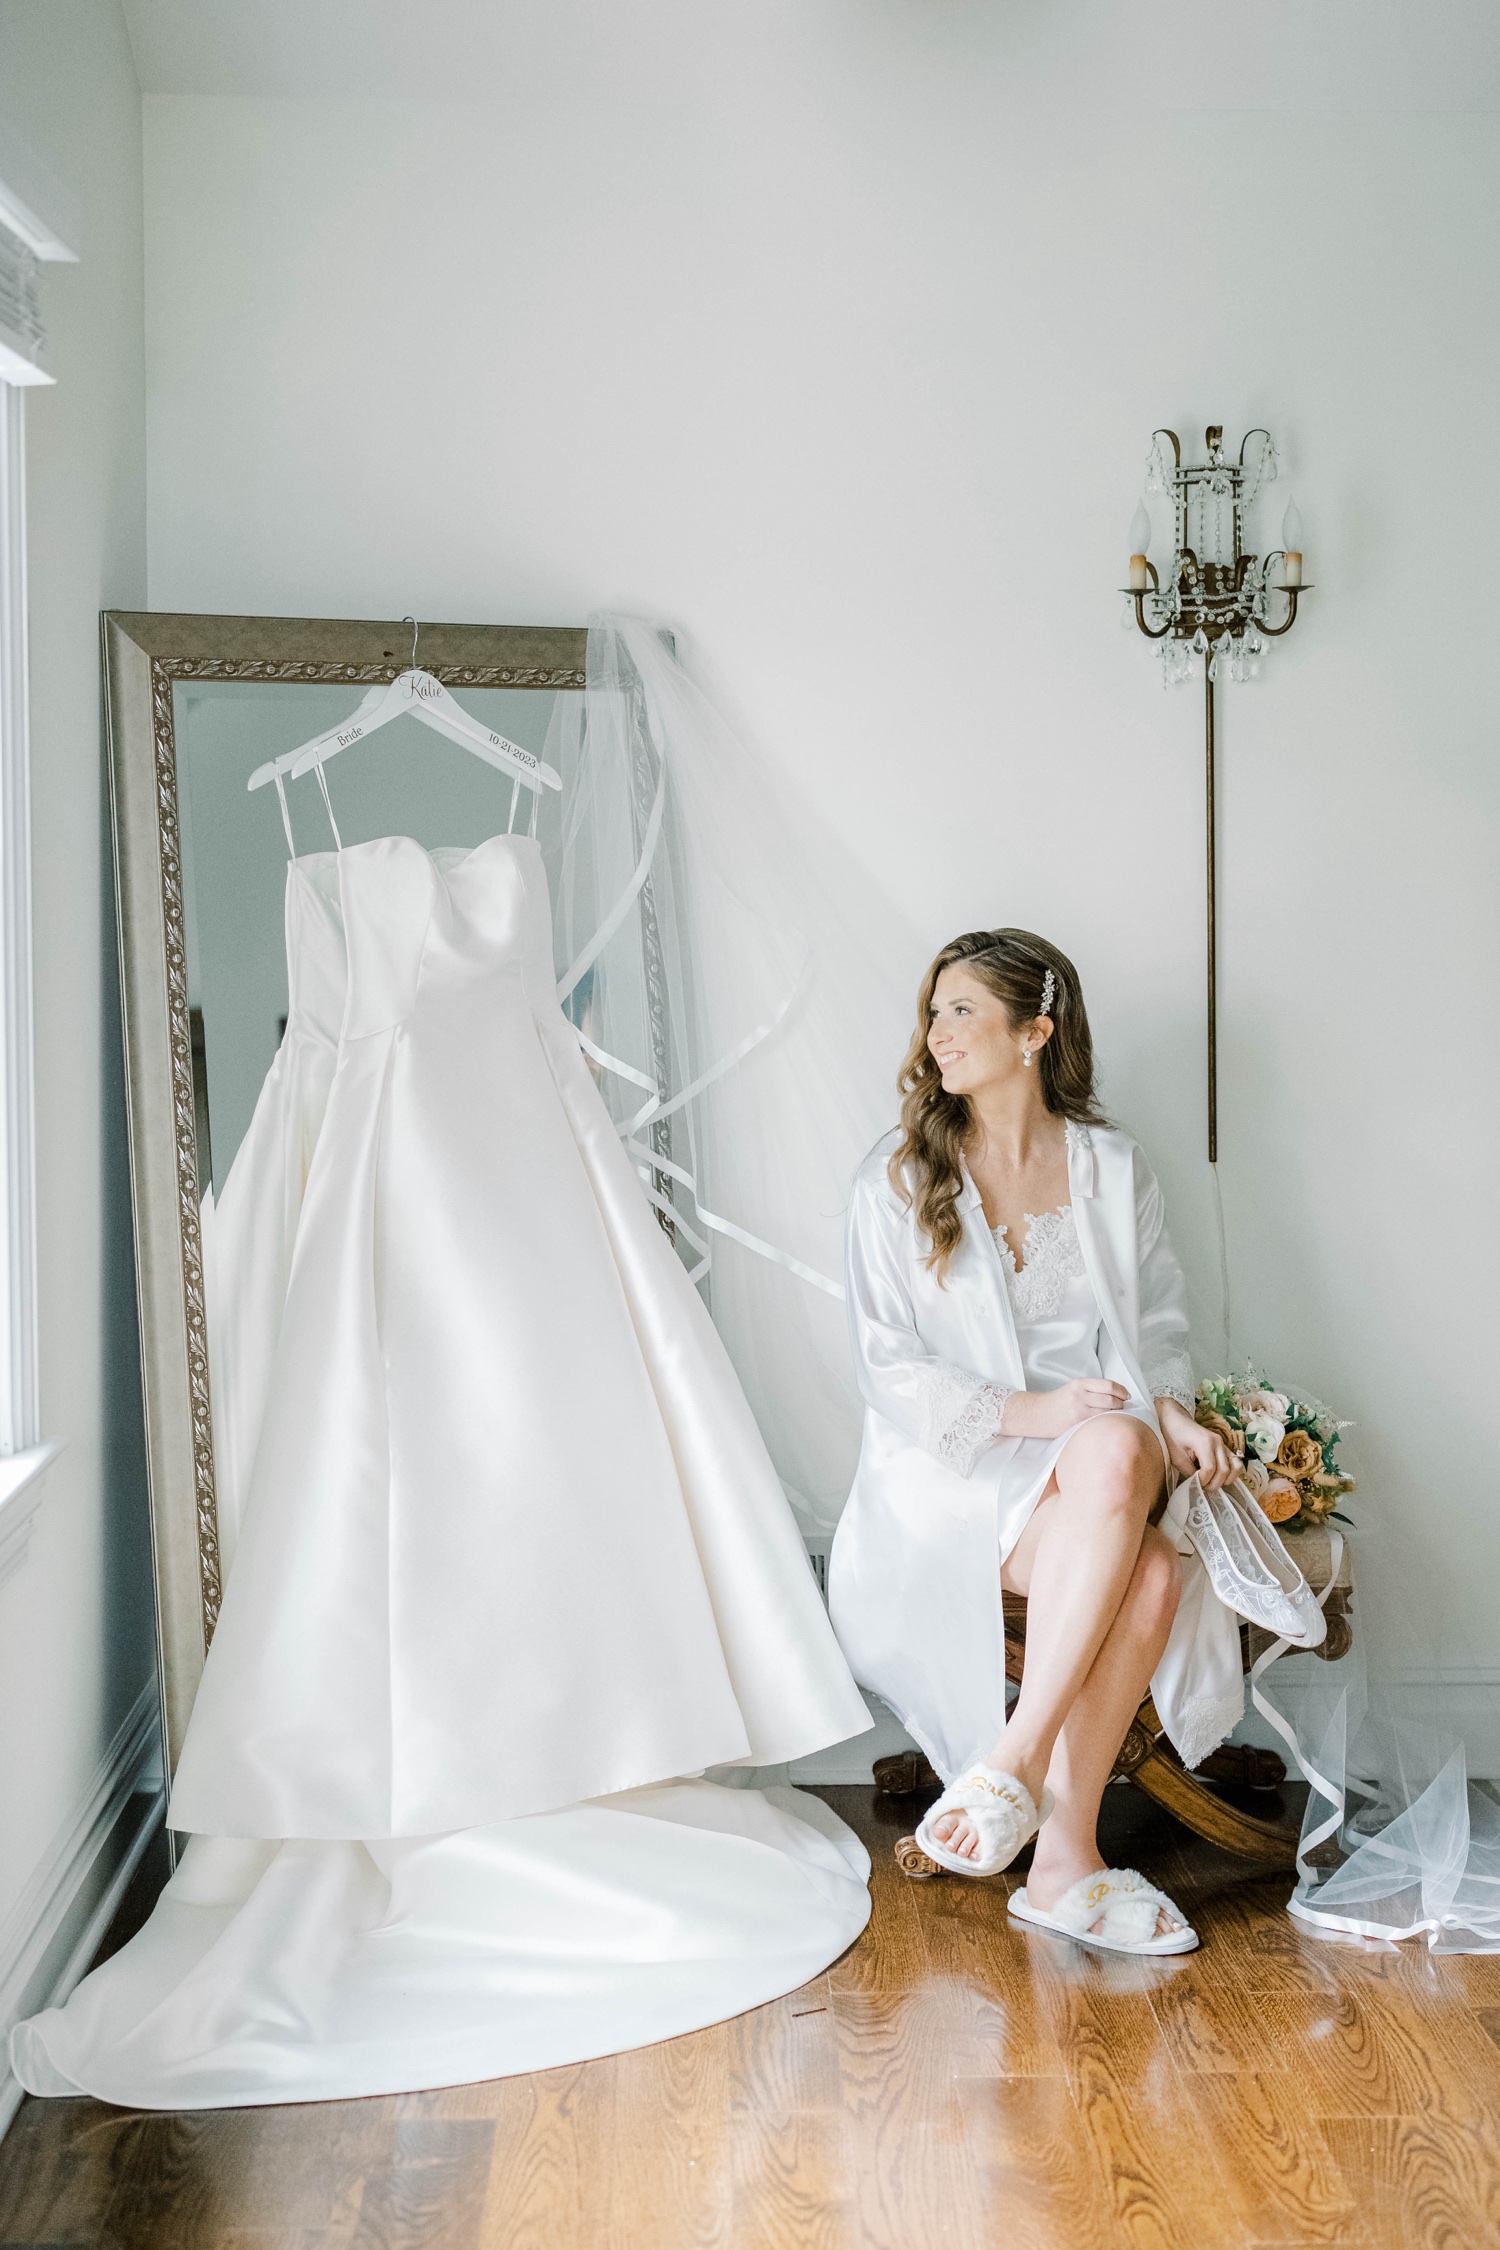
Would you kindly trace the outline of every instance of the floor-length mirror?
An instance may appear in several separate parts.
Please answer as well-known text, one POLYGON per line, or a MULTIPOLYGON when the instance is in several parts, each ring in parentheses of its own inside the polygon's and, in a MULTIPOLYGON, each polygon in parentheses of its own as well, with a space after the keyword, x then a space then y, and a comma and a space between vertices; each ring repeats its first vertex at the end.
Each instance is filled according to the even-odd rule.
MULTIPOLYGON (((407 714, 392 719, 314 772, 250 790, 251 776, 349 717, 370 689, 403 673, 412 663, 411 623, 108 613, 104 630, 137 1261, 165 1738, 169 1770, 174 1766, 221 1598, 225 1553, 234 1533, 219 1490, 229 1405, 214 1396, 215 1297, 212 1282, 216 1217, 294 1008, 288 975, 289 870, 295 857, 302 900, 327 897, 337 947, 335 847, 393 835, 460 852, 510 828, 536 833, 545 859, 556 855, 563 813, 558 791, 513 790, 511 775, 407 714)), ((582 628, 422 625, 415 655, 471 717, 534 759, 542 758, 562 697, 582 697, 586 636, 582 628)), ((340 981, 335 963, 320 994, 322 1034, 337 1042, 340 981)))

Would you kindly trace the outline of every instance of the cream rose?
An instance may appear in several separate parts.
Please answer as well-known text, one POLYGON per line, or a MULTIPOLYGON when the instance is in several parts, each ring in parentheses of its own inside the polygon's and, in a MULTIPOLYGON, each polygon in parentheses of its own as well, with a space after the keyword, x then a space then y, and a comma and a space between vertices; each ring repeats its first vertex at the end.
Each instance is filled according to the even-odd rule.
POLYGON ((1239 1480, 1252 1496, 1258 1499, 1264 1494, 1271 1481, 1270 1473, 1261 1461, 1252 1459, 1246 1461, 1238 1473, 1239 1480))
POLYGON ((1284 1422, 1272 1416, 1256 1413, 1248 1417, 1246 1425, 1247 1448, 1260 1458, 1269 1462, 1274 1460, 1286 1434, 1284 1422))

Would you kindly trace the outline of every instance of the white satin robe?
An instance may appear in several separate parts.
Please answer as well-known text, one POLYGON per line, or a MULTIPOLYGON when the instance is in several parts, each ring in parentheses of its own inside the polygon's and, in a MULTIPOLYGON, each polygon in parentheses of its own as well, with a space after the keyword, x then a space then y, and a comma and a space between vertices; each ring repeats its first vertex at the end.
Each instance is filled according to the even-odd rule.
MULTIPOLYGON (((987 1385, 1023 1390, 1026 1376, 1002 1267, 974 1182, 966 1175, 959 1205, 965 1229, 942 1284, 926 1264, 928 1241, 888 1180, 887 1163, 899 1136, 892 1132, 870 1153, 856 1180, 848 1224, 846 1277, 854 1359, 866 1409, 860 1462, 830 1558, 830 1609, 855 1677, 885 1701, 947 1780, 993 1743, 1004 1723, 1004 1650, 1000 1568, 1028 1521, 1064 1442, 1000 1438, 976 1451, 954 1435, 973 1422, 987 1385)), ((1160 1436, 1154 1396, 1192 1396, 1185 1283, 1167 1232, 1161 1190, 1140 1148, 1120 1131, 1068 1126, 1068 1169, 1078 1241, 1101 1316, 1099 1372, 1129 1389, 1131 1410, 1160 1436)), ((1168 1648, 1152 1684, 1160 1717, 1187 1764, 1195 1764, 1230 1731, 1244 1712, 1237 1619, 1218 1600, 1170 1505, 1165 1525, 1180 1554, 1184 1591, 1168 1648)))

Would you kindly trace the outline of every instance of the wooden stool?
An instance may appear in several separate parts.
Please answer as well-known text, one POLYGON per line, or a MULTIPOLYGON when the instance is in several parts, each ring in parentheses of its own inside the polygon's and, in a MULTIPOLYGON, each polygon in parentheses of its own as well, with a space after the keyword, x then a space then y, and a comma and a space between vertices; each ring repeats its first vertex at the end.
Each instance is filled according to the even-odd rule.
MULTIPOLYGON (((1274 1753, 1250 1746, 1224 1745, 1189 1772, 1166 1737, 1149 1693, 1130 1725, 1114 1765, 1114 1776, 1127 1778, 1199 1836, 1229 1852, 1281 1869, 1294 1867, 1298 1831, 1240 1806, 1218 1793, 1218 1789, 1275 1790, 1286 1778, 1285 1762, 1274 1753)), ((1314 1654, 1326 1661, 1338 1661, 1352 1646, 1350 1550, 1346 1541, 1335 1581, 1324 1605, 1328 1634, 1314 1654)), ((876 1793, 894 1797, 939 1790, 941 1783, 924 1756, 914 1751, 878 1760, 873 1768, 876 1793)), ((1316 1595, 1329 1585, 1332 1543, 1326 1526, 1288 1536, 1288 1548, 1316 1595)), ((1006 1676, 1018 1684, 1023 1673, 1027 1606, 1024 1597, 1003 1592, 1006 1676)), ((895 1844, 896 1863, 913 1879, 927 1879, 943 1872, 909 1835, 895 1844)), ((1240 1627, 1244 1671, 1273 1643, 1273 1635, 1244 1621, 1240 1627)))

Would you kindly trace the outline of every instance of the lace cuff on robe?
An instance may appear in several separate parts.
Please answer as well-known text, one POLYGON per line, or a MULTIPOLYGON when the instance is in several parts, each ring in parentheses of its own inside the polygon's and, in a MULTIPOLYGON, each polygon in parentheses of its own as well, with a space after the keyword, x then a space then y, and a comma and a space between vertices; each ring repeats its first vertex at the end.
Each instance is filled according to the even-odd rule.
POLYGON ((946 1467, 967 1478, 980 1456, 999 1438, 1005 1405, 1013 1390, 953 1367, 941 1366, 928 1371, 928 1394, 925 1403, 924 1446, 946 1467))
POLYGON ((1145 1371, 1149 1396, 1153 1398, 1171 1398, 1192 1416, 1195 1410, 1195 1397, 1191 1361, 1185 1353, 1171 1355, 1145 1371))

